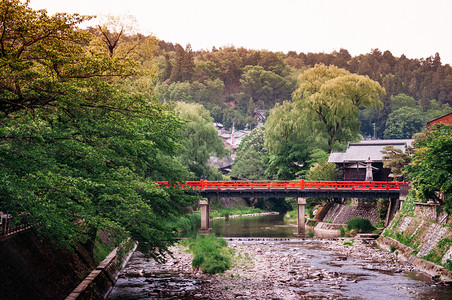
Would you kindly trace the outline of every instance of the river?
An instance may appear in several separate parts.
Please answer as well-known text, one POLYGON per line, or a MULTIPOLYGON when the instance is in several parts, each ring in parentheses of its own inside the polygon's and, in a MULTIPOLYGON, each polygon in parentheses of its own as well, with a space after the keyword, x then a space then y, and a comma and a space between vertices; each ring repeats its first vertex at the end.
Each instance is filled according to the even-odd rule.
POLYGON ((304 239, 294 239, 293 234, 297 228, 287 223, 279 216, 261 216, 211 222, 213 233, 227 238, 230 245, 242 258, 246 256, 247 260, 239 260, 235 267, 222 275, 205 275, 191 269, 189 255, 179 248, 173 248, 174 255, 165 265, 158 265, 154 261, 145 259, 140 252, 135 253, 123 272, 108 299, 338 299, 452 299, 452 288, 434 284, 428 276, 413 271, 411 266, 398 264, 395 255, 375 249, 373 245, 356 240, 352 241, 353 247, 345 245, 343 240, 314 238, 304 239))

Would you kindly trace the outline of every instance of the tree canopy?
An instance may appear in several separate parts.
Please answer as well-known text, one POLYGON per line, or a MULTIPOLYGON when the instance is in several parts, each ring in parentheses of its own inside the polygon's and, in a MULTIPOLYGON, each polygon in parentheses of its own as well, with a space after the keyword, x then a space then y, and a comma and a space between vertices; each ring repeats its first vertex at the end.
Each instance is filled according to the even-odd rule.
POLYGON ((181 181, 187 178, 188 170, 177 159, 181 120, 166 107, 156 101, 152 85, 152 74, 135 72, 135 62, 129 59, 111 57, 106 51, 98 52, 89 47, 92 37, 89 33, 78 29, 77 25, 90 17, 65 14, 47 15, 46 11, 35 11, 17 0, 0 1, 0 18, 3 33, 0 37, 0 114, 0 210, 16 216, 21 215, 49 242, 55 241, 59 246, 72 247, 79 242, 93 244, 97 230, 106 230, 109 234, 121 237, 130 236, 140 242, 140 250, 160 260, 174 239, 176 233, 162 222, 165 218, 181 213, 194 199, 177 191, 159 189, 153 180, 181 181))
POLYGON ((213 120, 210 116, 209 112, 200 104, 180 102, 175 102, 175 110, 182 119, 186 121, 184 125, 180 130, 182 148, 179 151, 179 158, 182 164, 187 166, 192 173, 191 179, 198 180, 203 177, 210 180, 217 180, 221 179, 221 175, 208 164, 210 156, 222 157, 226 154, 226 150, 222 141, 218 136, 217 130, 213 125, 213 120))
POLYGON ((341 144, 345 142, 357 139, 360 132, 360 123, 358 119, 359 112, 359 108, 368 106, 377 107, 383 107, 379 97, 386 92, 378 83, 365 76, 350 73, 344 69, 341 69, 334 66, 316 65, 315 67, 304 72, 299 77, 299 81, 300 85, 294 95, 294 102, 306 111, 309 119, 314 125, 316 133, 325 137, 327 141, 327 149, 329 153, 335 148, 337 143, 341 144))
POLYGON ((415 145, 415 152, 412 158, 412 161, 404 170, 406 174, 412 181, 411 186, 415 189, 418 200, 436 200, 444 203, 447 212, 452 214, 452 126, 440 124, 416 136, 415 145))

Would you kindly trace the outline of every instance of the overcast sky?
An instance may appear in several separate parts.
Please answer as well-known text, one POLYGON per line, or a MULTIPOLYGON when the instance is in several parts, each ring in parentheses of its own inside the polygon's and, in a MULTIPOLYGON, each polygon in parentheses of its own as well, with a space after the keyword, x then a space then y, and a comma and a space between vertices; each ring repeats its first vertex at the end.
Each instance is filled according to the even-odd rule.
POLYGON ((158 38, 166 41, 183 45, 190 43, 194 50, 233 45, 257 50, 309 52, 330 52, 344 48, 354 55, 369 53, 372 49, 389 50, 397 57, 404 54, 409 58, 426 58, 439 52, 443 64, 452 64, 452 0, 444 0, 297 0, 157 0, 30 0, 30 6, 35 9, 46 9, 50 13, 63 12, 95 15, 110 14, 116 15, 131 14, 137 18, 141 32, 145 34, 152 33, 158 38))

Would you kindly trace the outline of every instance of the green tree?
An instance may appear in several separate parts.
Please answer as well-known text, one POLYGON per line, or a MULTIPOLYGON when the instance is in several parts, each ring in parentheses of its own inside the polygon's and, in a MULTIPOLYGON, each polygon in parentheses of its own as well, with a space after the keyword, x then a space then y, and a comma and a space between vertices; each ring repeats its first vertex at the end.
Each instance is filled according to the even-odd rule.
POLYGON ((306 179, 310 180, 323 181, 321 180, 332 181, 336 181, 338 178, 338 173, 336 164, 332 163, 324 162, 320 162, 312 165, 306 175, 306 179))
POLYGON ((403 107, 421 108, 417 101, 412 97, 402 93, 391 97, 391 112, 393 112, 403 107))
POLYGON ((254 102, 262 101, 268 106, 273 106, 275 103, 290 99, 292 93, 295 89, 296 85, 296 81, 291 81, 272 72, 264 70, 264 68, 259 66, 246 66, 240 80, 243 89, 246 94, 253 99, 254 102))
POLYGON ((415 147, 415 152, 412 158, 412 161, 404 170, 408 177, 412 180, 411 185, 415 190, 419 200, 437 200, 443 202, 448 213, 452 213, 452 126, 440 124, 423 133, 416 136, 415 147))
POLYGON ((317 65, 315 67, 306 71, 298 77, 300 85, 294 96, 294 102, 306 111, 318 134, 326 136, 327 142, 327 150, 330 152, 340 144, 358 138, 360 125, 358 120, 359 108, 368 106, 377 107, 383 107, 379 97, 386 91, 376 82, 367 77, 349 73, 348 71, 333 66, 317 65))
POLYGON ((413 147, 408 146, 405 152, 399 149, 395 148, 391 145, 390 145, 383 148, 381 152, 383 155, 382 159, 384 168, 389 168, 394 176, 394 180, 397 180, 402 174, 402 169, 406 166, 411 162, 411 157, 413 153, 413 147))
POLYGON ((187 169, 177 161, 180 121, 173 113, 154 100, 153 89, 141 89, 127 81, 130 76, 138 76, 133 61, 111 57, 107 52, 97 52, 83 46, 91 44, 91 35, 78 29, 76 25, 89 18, 76 15, 58 14, 49 17, 45 11, 35 11, 28 7, 28 2, 13 1, 0 1, 0 16, 3 32, 1 36, 0 109, 0 210, 16 216, 23 215, 38 233, 50 242, 55 241, 59 246, 72 247, 79 242, 92 246, 99 229, 120 237, 130 236, 140 242, 140 250, 160 260, 177 235, 163 220, 179 213, 194 200, 177 191, 159 189, 153 180, 181 181, 187 178, 187 169))
POLYGON ((311 150, 320 143, 315 136, 310 134, 311 132, 307 122, 305 113, 301 111, 290 102, 286 101, 282 105, 277 105, 271 110, 265 126, 265 146, 269 152, 268 157, 265 158, 265 162, 268 166, 266 173, 270 178, 282 179, 286 180, 293 179, 302 172, 308 169, 307 162, 311 150))
POLYGON ((229 175, 240 180, 264 180, 268 178, 265 174, 266 166, 263 161, 264 156, 266 156, 268 152, 264 147, 264 127, 260 127, 252 130, 249 135, 243 138, 236 152, 236 157, 231 171, 229 175))
POLYGON ((424 115, 421 110, 415 108, 409 107, 403 107, 389 114, 386 124, 386 128, 383 136, 387 139, 402 139, 411 138, 415 133, 420 132, 425 125, 425 119, 424 115))
POLYGON ((213 124, 213 120, 208 112, 201 104, 178 102, 175 105, 175 110, 182 119, 188 122, 180 129, 180 133, 183 138, 181 141, 182 147, 179 152, 179 154, 182 164, 186 165, 193 174, 191 179, 199 179, 202 177, 212 180, 216 180, 221 179, 221 175, 208 164, 209 158, 212 156, 222 157, 226 154, 226 150, 213 124))

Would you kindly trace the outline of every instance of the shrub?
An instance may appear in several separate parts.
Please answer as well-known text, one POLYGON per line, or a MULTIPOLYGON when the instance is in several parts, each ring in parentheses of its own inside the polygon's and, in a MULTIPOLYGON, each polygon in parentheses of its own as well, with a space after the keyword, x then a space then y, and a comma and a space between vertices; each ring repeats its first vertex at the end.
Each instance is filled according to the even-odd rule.
POLYGON ((396 249, 395 245, 390 245, 390 252, 393 253, 396 249))
POLYGON ((210 274, 222 273, 231 267, 231 262, 232 250, 228 248, 226 240, 213 236, 198 235, 196 239, 189 240, 189 249, 193 254, 192 266, 196 268, 201 268, 202 272, 210 274))
POLYGON ((371 232, 376 228, 374 228, 369 220, 364 218, 358 217, 351 219, 347 222, 347 230, 349 230, 349 231, 354 229, 359 232, 363 233, 367 233, 371 232))
POLYGON ((447 270, 452 271, 452 260, 448 259, 447 260, 445 263, 445 266, 447 270))
POLYGON ((339 226, 340 236, 340 237, 344 237, 346 235, 345 228, 343 226, 339 226))

